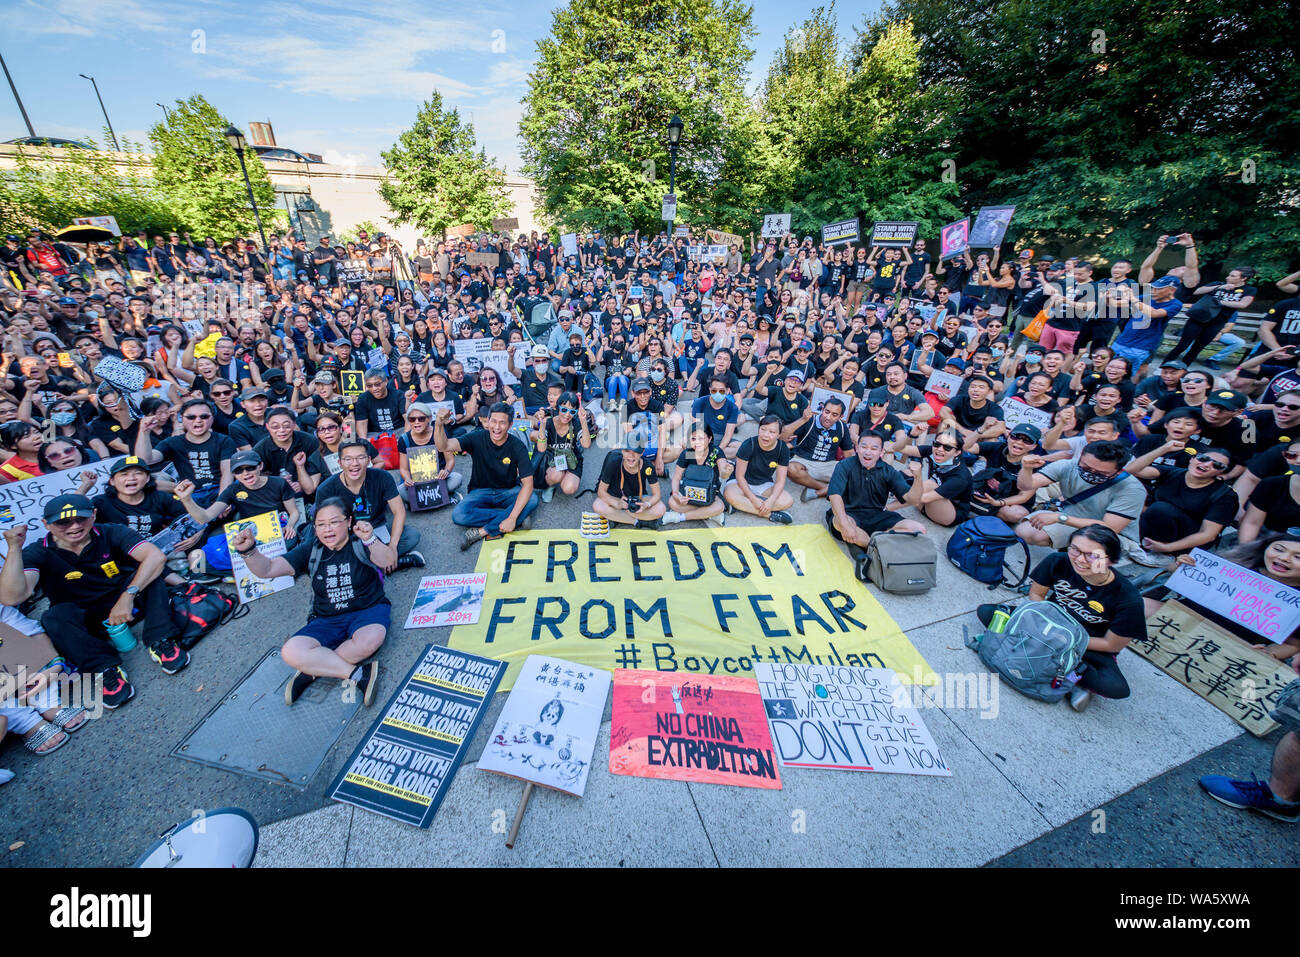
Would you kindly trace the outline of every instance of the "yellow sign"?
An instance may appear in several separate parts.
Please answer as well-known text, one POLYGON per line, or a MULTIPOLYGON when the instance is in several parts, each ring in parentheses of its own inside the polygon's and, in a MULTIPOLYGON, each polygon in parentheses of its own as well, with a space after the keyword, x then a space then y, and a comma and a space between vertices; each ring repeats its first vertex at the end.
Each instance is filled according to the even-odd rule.
POLYGON ((783 528, 731 528, 723 534, 711 529, 658 532, 613 531, 607 538, 590 539, 562 530, 511 534, 483 548, 476 571, 488 575, 483 613, 477 623, 455 627, 448 644, 453 649, 500 659, 510 665, 500 690, 509 690, 528 654, 544 654, 606 669, 633 668, 699 674, 752 676, 755 660, 891 668, 903 677, 932 670, 875 598, 853 574, 849 559, 820 524, 783 528))
POLYGON ((341 391, 344 396, 358 396, 364 393, 364 371, 352 369, 345 369, 340 372, 342 387, 341 391))

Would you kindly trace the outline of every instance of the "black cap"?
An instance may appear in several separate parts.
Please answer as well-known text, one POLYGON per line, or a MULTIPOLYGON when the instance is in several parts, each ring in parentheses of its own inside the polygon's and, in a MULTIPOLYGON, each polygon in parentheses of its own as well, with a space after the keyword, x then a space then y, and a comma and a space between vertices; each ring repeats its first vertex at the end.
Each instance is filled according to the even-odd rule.
POLYGON ((1013 427, 1008 434, 1011 436, 1023 436, 1037 443, 1041 441, 1042 435, 1040 428, 1032 424, 1023 422, 1013 427))
POLYGON ((1204 401, 1204 405, 1215 405, 1235 412, 1244 409, 1248 401, 1245 395, 1234 390, 1219 390, 1210 393, 1204 401))
POLYGON ((110 476, 114 476, 125 470, 133 468, 148 472, 148 467, 143 460, 133 455, 129 455, 124 457, 113 465, 110 470, 110 476))
POLYGON ((84 496, 75 494, 66 494, 52 499, 45 505, 43 515, 45 521, 50 522, 64 519, 90 517, 94 514, 94 507, 90 500, 84 496))

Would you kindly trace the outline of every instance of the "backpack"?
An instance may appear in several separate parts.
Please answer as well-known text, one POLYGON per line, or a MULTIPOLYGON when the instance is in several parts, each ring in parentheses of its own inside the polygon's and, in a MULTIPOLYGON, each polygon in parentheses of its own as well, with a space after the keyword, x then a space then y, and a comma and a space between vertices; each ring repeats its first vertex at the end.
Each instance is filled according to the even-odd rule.
MULTIPOLYGON (((309 581, 313 579, 324 555, 325 548, 319 541, 315 541, 309 554, 307 573, 309 581)), ((352 539, 352 549, 354 554, 362 564, 375 569, 382 580, 383 572, 375 566, 369 556, 366 548, 355 535, 352 539)))
POLYGON ((219 625, 248 613, 248 606, 241 607, 236 599, 217 589, 208 589, 191 582, 185 586, 170 590, 170 609, 175 631, 173 639, 178 645, 188 650, 219 625))
POLYGON ((1004 521, 994 516, 977 516, 959 525, 954 531, 947 544, 947 556, 956 567, 977 580, 994 588, 1001 584, 1014 588, 1019 587, 1029 574, 1029 548, 1004 521), (1005 574, 1006 552, 1014 547, 1023 552, 1025 559, 1023 569, 1017 576, 1005 574))
POLYGON ((966 641, 967 646, 976 651, 984 664, 1001 675, 1006 682, 1026 696, 1053 703, 1070 693, 1078 682, 1089 637, 1080 624, 1059 606, 1049 601, 1031 601, 1015 607, 1003 632, 986 631, 966 641))
POLYGON ((713 447, 706 459, 707 465, 692 460, 683 471, 683 476, 679 484, 682 496, 693 506, 707 506, 712 504, 715 498, 717 477, 716 464, 719 457, 719 450, 713 447))
POLYGON ((919 594, 930 590, 936 585, 937 550, 933 542, 919 533, 886 531, 873 534, 858 565, 857 573, 885 591, 898 594, 919 594))

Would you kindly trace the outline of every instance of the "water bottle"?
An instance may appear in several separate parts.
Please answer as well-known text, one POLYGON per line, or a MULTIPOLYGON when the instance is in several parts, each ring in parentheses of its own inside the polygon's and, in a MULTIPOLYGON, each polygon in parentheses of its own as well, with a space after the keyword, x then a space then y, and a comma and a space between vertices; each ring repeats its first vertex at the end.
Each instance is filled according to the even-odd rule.
POLYGON ((1003 633, 1009 621, 1010 615, 1005 611, 999 608, 994 611, 989 628, 990 632, 997 633, 1003 633))
POLYGON ((136 648, 136 639, 129 625, 125 623, 114 625, 105 620, 104 624, 114 648, 120 653, 126 653, 136 648))

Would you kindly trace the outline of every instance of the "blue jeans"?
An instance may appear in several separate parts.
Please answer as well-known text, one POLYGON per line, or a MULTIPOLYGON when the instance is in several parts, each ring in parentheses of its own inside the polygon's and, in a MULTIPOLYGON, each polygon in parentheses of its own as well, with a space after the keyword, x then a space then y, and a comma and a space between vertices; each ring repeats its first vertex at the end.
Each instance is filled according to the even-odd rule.
POLYGON ((608 378, 606 382, 606 390, 607 396, 611 399, 617 399, 626 400, 628 397, 629 381, 628 377, 621 375, 613 375, 608 378))
POLYGON ((1219 343, 1225 347, 1210 357, 1209 361, 1220 362, 1224 361, 1239 348, 1245 344, 1245 340, 1232 333, 1222 333, 1219 338, 1219 343))
MULTIPOLYGON (((453 508, 452 521, 457 525, 474 528, 483 527, 490 535, 500 534, 500 523, 511 513, 518 495, 518 489, 491 489, 479 488, 467 493, 462 501, 453 508)), ((538 494, 534 491, 516 521, 521 522, 536 509, 540 501, 538 494)))

